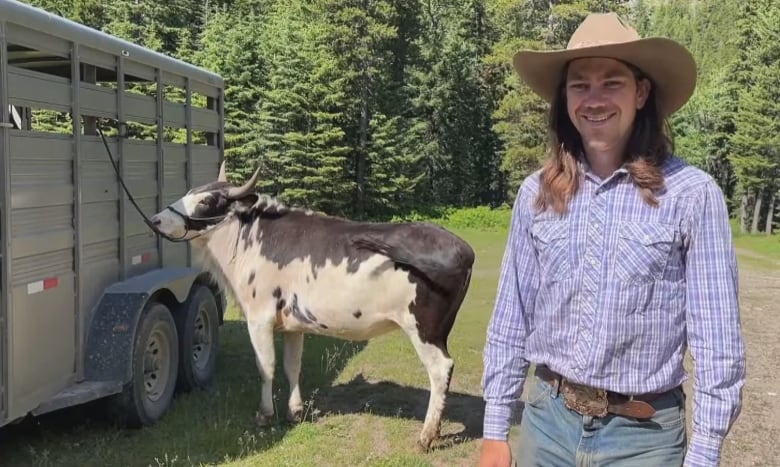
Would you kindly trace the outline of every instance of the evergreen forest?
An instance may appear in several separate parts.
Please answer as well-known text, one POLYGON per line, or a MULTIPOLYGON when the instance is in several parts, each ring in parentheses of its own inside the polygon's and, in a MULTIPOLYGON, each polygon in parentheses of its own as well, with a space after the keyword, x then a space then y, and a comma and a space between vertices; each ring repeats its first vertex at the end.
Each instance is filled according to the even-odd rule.
POLYGON ((691 49, 699 65, 697 93, 671 121, 677 155, 709 172, 721 185, 740 231, 767 234, 778 227, 780 205, 780 0, 224 0, 24 0, 43 9, 216 72, 225 78, 226 154, 229 177, 240 182, 259 166, 262 172, 259 188, 292 204, 358 219, 387 219, 434 213, 437 209, 510 205, 521 180, 535 169, 545 156, 546 104, 520 83, 510 64, 514 52, 520 48, 562 48, 587 12, 616 11, 626 18, 644 35, 663 35, 680 41, 691 49))

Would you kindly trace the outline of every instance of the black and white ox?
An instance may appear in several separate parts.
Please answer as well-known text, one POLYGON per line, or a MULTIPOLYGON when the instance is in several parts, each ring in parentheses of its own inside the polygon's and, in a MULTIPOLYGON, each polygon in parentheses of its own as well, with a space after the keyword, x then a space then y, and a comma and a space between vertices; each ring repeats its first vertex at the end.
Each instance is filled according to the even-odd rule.
POLYGON ((226 181, 223 164, 217 181, 191 190, 180 199, 150 219, 160 235, 171 240, 188 240, 200 255, 202 265, 230 290, 245 317, 262 381, 261 399, 256 421, 263 426, 273 414, 272 384, 275 361, 273 333, 284 332, 284 368, 291 389, 287 416, 292 422, 300 419, 303 407, 299 383, 304 332, 344 339, 364 341, 400 328, 410 339, 429 376, 431 395, 418 446, 427 451, 439 434, 441 416, 454 365, 447 348, 447 339, 468 288, 475 255, 468 243, 440 227, 425 223, 376 223, 358 222, 287 207, 271 197, 255 194, 258 171, 242 186, 234 186, 226 181))

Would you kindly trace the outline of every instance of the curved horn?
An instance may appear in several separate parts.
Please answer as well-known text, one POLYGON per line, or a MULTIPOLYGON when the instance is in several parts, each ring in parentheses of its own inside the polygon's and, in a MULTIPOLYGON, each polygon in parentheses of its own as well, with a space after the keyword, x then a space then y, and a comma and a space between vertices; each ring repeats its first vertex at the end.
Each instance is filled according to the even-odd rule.
POLYGON ((231 187, 228 191, 226 196, 230 199, 238 199, 242 198, 253 191, 254 187, 258 180, 260 168, 257 168, 252 177, 243 185, 239 187, 231 187))
POLYGON ((217 181, 222 182, 227 182, 225 168, 225 161, 224 158, 221 164, 219 173, 217 181))

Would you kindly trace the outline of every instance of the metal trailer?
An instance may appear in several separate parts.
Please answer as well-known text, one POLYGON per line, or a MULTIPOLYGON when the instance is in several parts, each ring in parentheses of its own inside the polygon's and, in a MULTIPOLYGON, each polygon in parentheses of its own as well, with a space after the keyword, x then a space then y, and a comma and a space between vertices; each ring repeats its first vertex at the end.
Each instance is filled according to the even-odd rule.
POLYGON ((193 187, 216 179, 224 151, 224 82, 218 75, 16 1, 0 0, 0 426, 25 418, 104 397, 126 425, 139 426, 155 423, 166 411, 176 390, 189 390, 207 385, 212 378, 225 303, 224 293, 195 265, 188 244, 165 242, 153 235, 128 200, 96 127, 107 121, 116 126, 106 143, 117 163, 116 169, 145 214, 156 212, 193 187), (70 125, 65 133, 40 129, 47 118, 70 125), (131 83, 146 83, 153 91, 149 95, 131 90, 131 83), (147 137, 133 137, 132 127, 147 124, 147 137), (177 128, 180 142, 169 141, 177 128))

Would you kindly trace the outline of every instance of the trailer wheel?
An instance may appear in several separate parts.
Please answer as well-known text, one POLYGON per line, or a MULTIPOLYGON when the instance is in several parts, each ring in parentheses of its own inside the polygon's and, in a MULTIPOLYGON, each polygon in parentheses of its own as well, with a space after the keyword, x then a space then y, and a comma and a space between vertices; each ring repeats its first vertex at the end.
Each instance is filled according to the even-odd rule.
POLYGON ((215 297, 209 288, 202 285, 195 285, 187 300, 175 315, 175 319, 180 340, 179 347, 179 352, 181 356, 178 374, 178 388, 186 392, 208 386, 212 381, 216 368, 216 356, 219 343, 219 332, 218 311, 215 297))
POLYGON ((168 308, 161 303, 152 302, 147 307, 140 319, 134 342, 132 368, 132 377, 116 400, 116 408, 123 424, 135 428, 154 424, 166 413, 170 406, 173 398, 179 362, 179 349, 176 325, 168 308))

